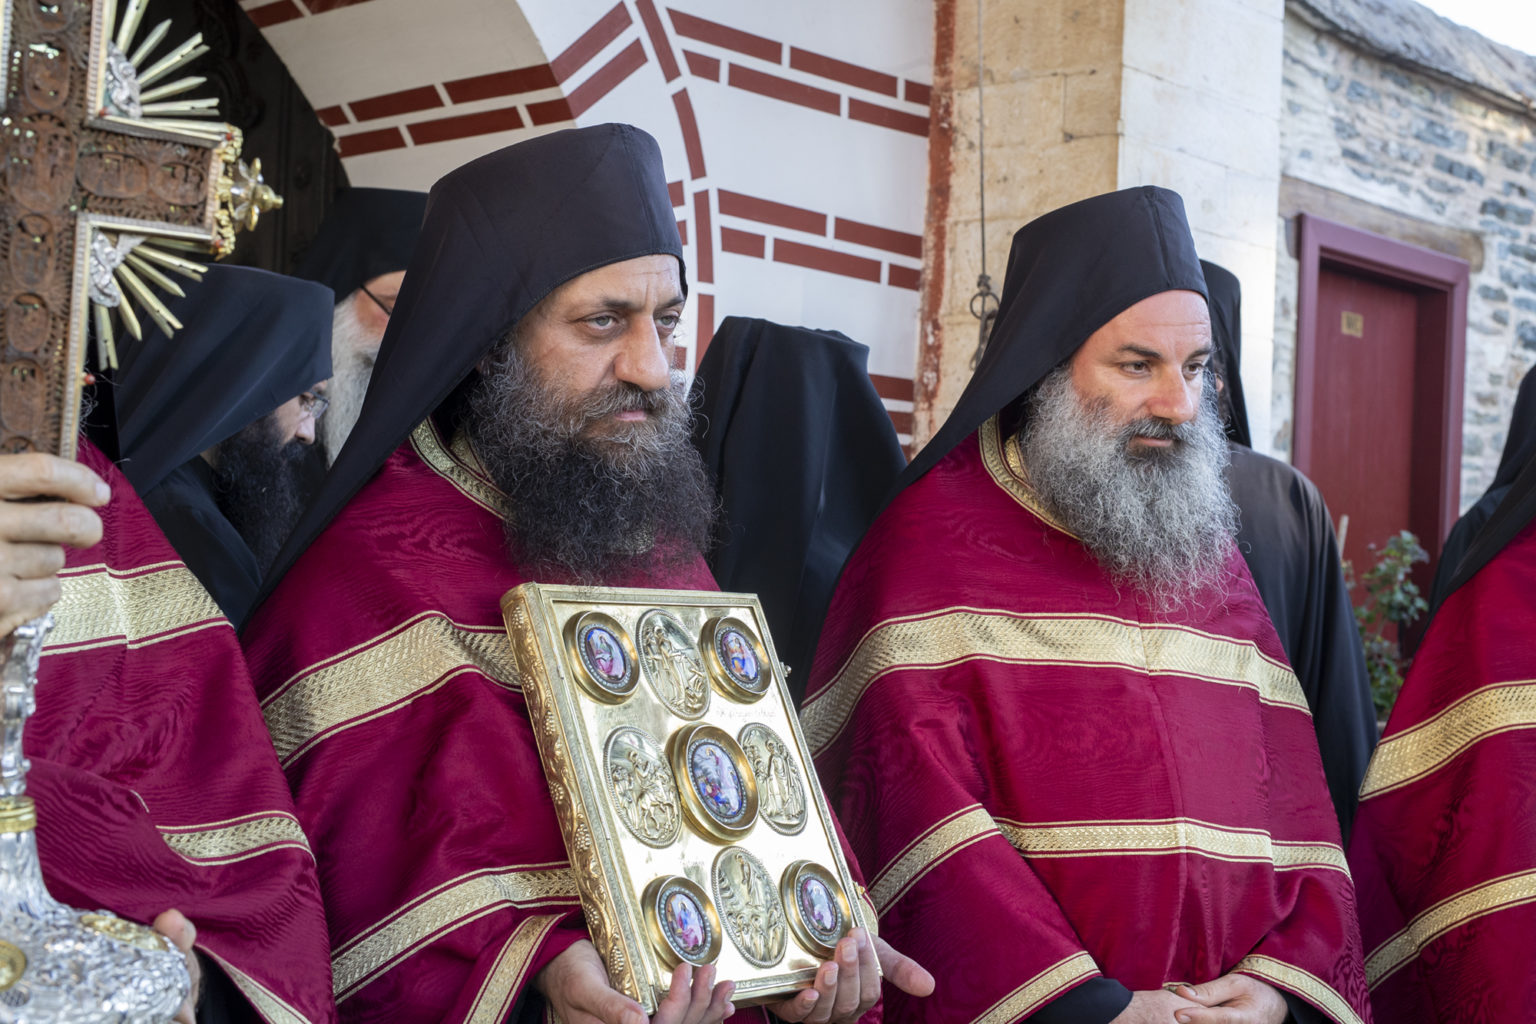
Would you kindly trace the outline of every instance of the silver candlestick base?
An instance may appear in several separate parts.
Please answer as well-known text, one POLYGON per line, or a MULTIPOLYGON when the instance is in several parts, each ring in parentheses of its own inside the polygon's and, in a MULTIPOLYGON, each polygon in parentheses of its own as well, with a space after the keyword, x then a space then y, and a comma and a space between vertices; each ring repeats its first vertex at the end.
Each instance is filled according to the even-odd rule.
POLYGON ((0 1024, 85 1024, 90 1021, 123 1024, 163 1024, 171 1019, 191 988, 184 957, 169 940, 150 929, 103 911, 81 912, 57 902, 46 890, 34 837, 37 815, 33 800, 25 794, 26 760, 22 752, 23 723, 34 712, 37 669, 43 643, 54 622, 49 615, 16 629, 3 668, 3 732, 0 736, 0 1024))

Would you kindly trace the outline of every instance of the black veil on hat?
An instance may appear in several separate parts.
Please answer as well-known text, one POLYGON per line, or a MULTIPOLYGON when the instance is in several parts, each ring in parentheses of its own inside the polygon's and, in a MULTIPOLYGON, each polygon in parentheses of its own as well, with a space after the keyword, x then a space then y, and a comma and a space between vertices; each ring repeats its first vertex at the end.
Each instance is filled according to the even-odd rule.
POLYGON ((762 319, 726 317, 708 346, 693 385, 694 440, 715 483, 724 509, 723 535, 708 563, 722 589, 758 593, 780 656, 796 670, 789 684, 797 700, 803 690, 827 606, 843 563, 878 512, 882 500, 906 463, 895 429, 867 372, 869 349, 838 332, 780 325, 762 319))
POLYGON ((419 235, 427 204, 426 192, 378 188, 346 188, 339 191, 293 276, 322 283, 332 289, 339 303, 366 282, 378 276, 407 269, 419 235))
POLYGON ((1180 195, 1156 186, 1142 186, 1093 197, 1050 212, 1025 225, 1014 236, 996 319, 984 356, 946 422, 897 481, 897 491, 918 479, 992 416, 1018 399, 1074 354, 1093 333, 1135 303, 1164 291, 1185 290, 1208 294, 1180 195))
POLYGON ((187 295, 168 304, 184 328, 170 337, 148 324, 143 342, 125 346, 122 367, 112 381, 121 468, 140 495, 150 491, 175 469, 330 376, 333 294, 322 285, 253 268, 212 265, 199 283, 188 285, 187 295))
POLYGON ((1442 592, 1441 574, 1437 572, 1432 602, 1431 617, 1447 596, 1466 582, 1490 561, 1536 517, 1536 368, 1526 374, 1519 387, 1500 463, 1492 483, 1468 517, 1491 504, 1487 520, 1474 534, 1465 552, 1454 565, 1448 565, 1453 551, 1452 543, 1460 529, 1454 529, 1442 557, 1442 570, 1449 568, 1450 574, 1442 592))
POLYGON ((1205 260, 1200 260, 1208 290, 1208 299, 1214 346, 1214 361, 1223 385, 1223 398, 1228 407, 1224 425, 1227 438, 1250 449, 1252 442, 1240 372, 1241 346, 1241 327, 1240 320, 1241 288, 1238 278, 1225 268, 1205 260))
POLYGON ((265 579, 263 594, 270 593, 287 569, 374 474, 414 428, 450 396, 476 366, 536 304, 562 284, 591 270, 638 257, 662 254, 676 257, 683 278, 683 253, 658 145, 652 137, 632 125, 609 124, 560 131, 518 143, 473 160, 442 177, 430 191, 420 236, 382 342, 359 419, 316 496, 265 579))

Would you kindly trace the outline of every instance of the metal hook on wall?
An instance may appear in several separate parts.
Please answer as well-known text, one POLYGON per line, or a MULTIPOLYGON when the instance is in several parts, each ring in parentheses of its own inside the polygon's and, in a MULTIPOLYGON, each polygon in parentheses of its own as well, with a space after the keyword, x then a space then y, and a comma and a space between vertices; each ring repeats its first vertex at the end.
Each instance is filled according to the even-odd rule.
POLYGON ((979 320, 978 342, 970 361, 971 370, 975 370, 982 359, 998 309, 999 297, 992 291, 991 280, 986 269, 985 157, 984 134, 984 103, 983 0, 977 0, 977 4, 978 176, 980 223, 980 271, 977 281, 977 290, 969 300, 970 313, 979 320))

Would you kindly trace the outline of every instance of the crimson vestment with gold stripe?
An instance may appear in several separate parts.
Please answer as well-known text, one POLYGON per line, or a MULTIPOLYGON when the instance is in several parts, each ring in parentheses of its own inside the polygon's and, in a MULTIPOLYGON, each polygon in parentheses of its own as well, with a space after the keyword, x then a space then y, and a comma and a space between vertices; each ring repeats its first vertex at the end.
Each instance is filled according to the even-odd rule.
POLYGON ((885 939, 929 968, 940 986, 926 1001, 887 992, 887 1020, 1002 1023, 1020 1020, 1091 978, 1106 976, 1138 991, 1242 971, 1303 999, 1340 1024, 1368 1019, 1353 893, 1306 703, 1237 549, 1224 595, 1193 610, 1160 614, 1131 589, 1118 589, 1084 546, 1035 507, 1013 441, 1002 436, 994 418, 893 500, 845 569, 821 641, 802 721, 834 808, 864 869, 885 939))
POLYGON ((270 1024, 302 1024, 335 1020, 327 958, 327 940, 314 860, 273 752, 234 630, 206 590, 181 562, 127 480, 97 448, 82 438, 78 459, 110 484, 112 499, 102 510, 103 541, 90 549, 68 551, 55 627, 44 646, 38 672, 37 713, 28 721, 23 741, 32 766, 27 788, 38 804, 37 840, 45 878, 54 897, 83 909, 103 907, 146 924, 165 909, 179 909, 195 924, 198 949, 215 961, 270 1024))
POLYGON ((1425 635, 1365 776, 1350 860, 1359 888, 1367 979, 1378 1020, 1410 1024, 1536 1021, 1536 971, 1532 965, 1532 942, 1536 935, 1536 641, 1536 526, 1533 522, 1442 603, 1425 635))
MULTIPOLYGON (((268 726, 315 848, 331 934, 335 992, 343 1020, 503 1022, 530 980, 556 955, 588 934, 499 607, 502 594, 530 578, 509 556, 504 538, 504 500, 463 435, 451 440, 430 420, 422 423, 302 556, 245 629, 244 637, 268 726)), ((609 582, 614 586, 717 590, 703 560, 696 555, 678 564, 609 582)))

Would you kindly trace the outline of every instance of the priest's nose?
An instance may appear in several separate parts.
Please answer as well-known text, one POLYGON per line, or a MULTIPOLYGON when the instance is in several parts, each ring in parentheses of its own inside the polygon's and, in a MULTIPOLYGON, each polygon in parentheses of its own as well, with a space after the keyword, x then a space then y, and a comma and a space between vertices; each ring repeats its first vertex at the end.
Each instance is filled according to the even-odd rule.
POLYGON ((1156 385, 1156 390, 1146 403, 1146 414, 1174 425, 1178 425, 1192 420, 1198 412, 1203 373, 1191 381, 1185 379, 1181 373, 1176 372, 1161 376, 1156 385))
POLYGON ((648 318, 644 318, 627 333, 622 346, 615 360, 614 371, 617 378, 647 391, 654 391, 668 386, 670 382, 670 368, 664 343, 655 323, 648 318))

